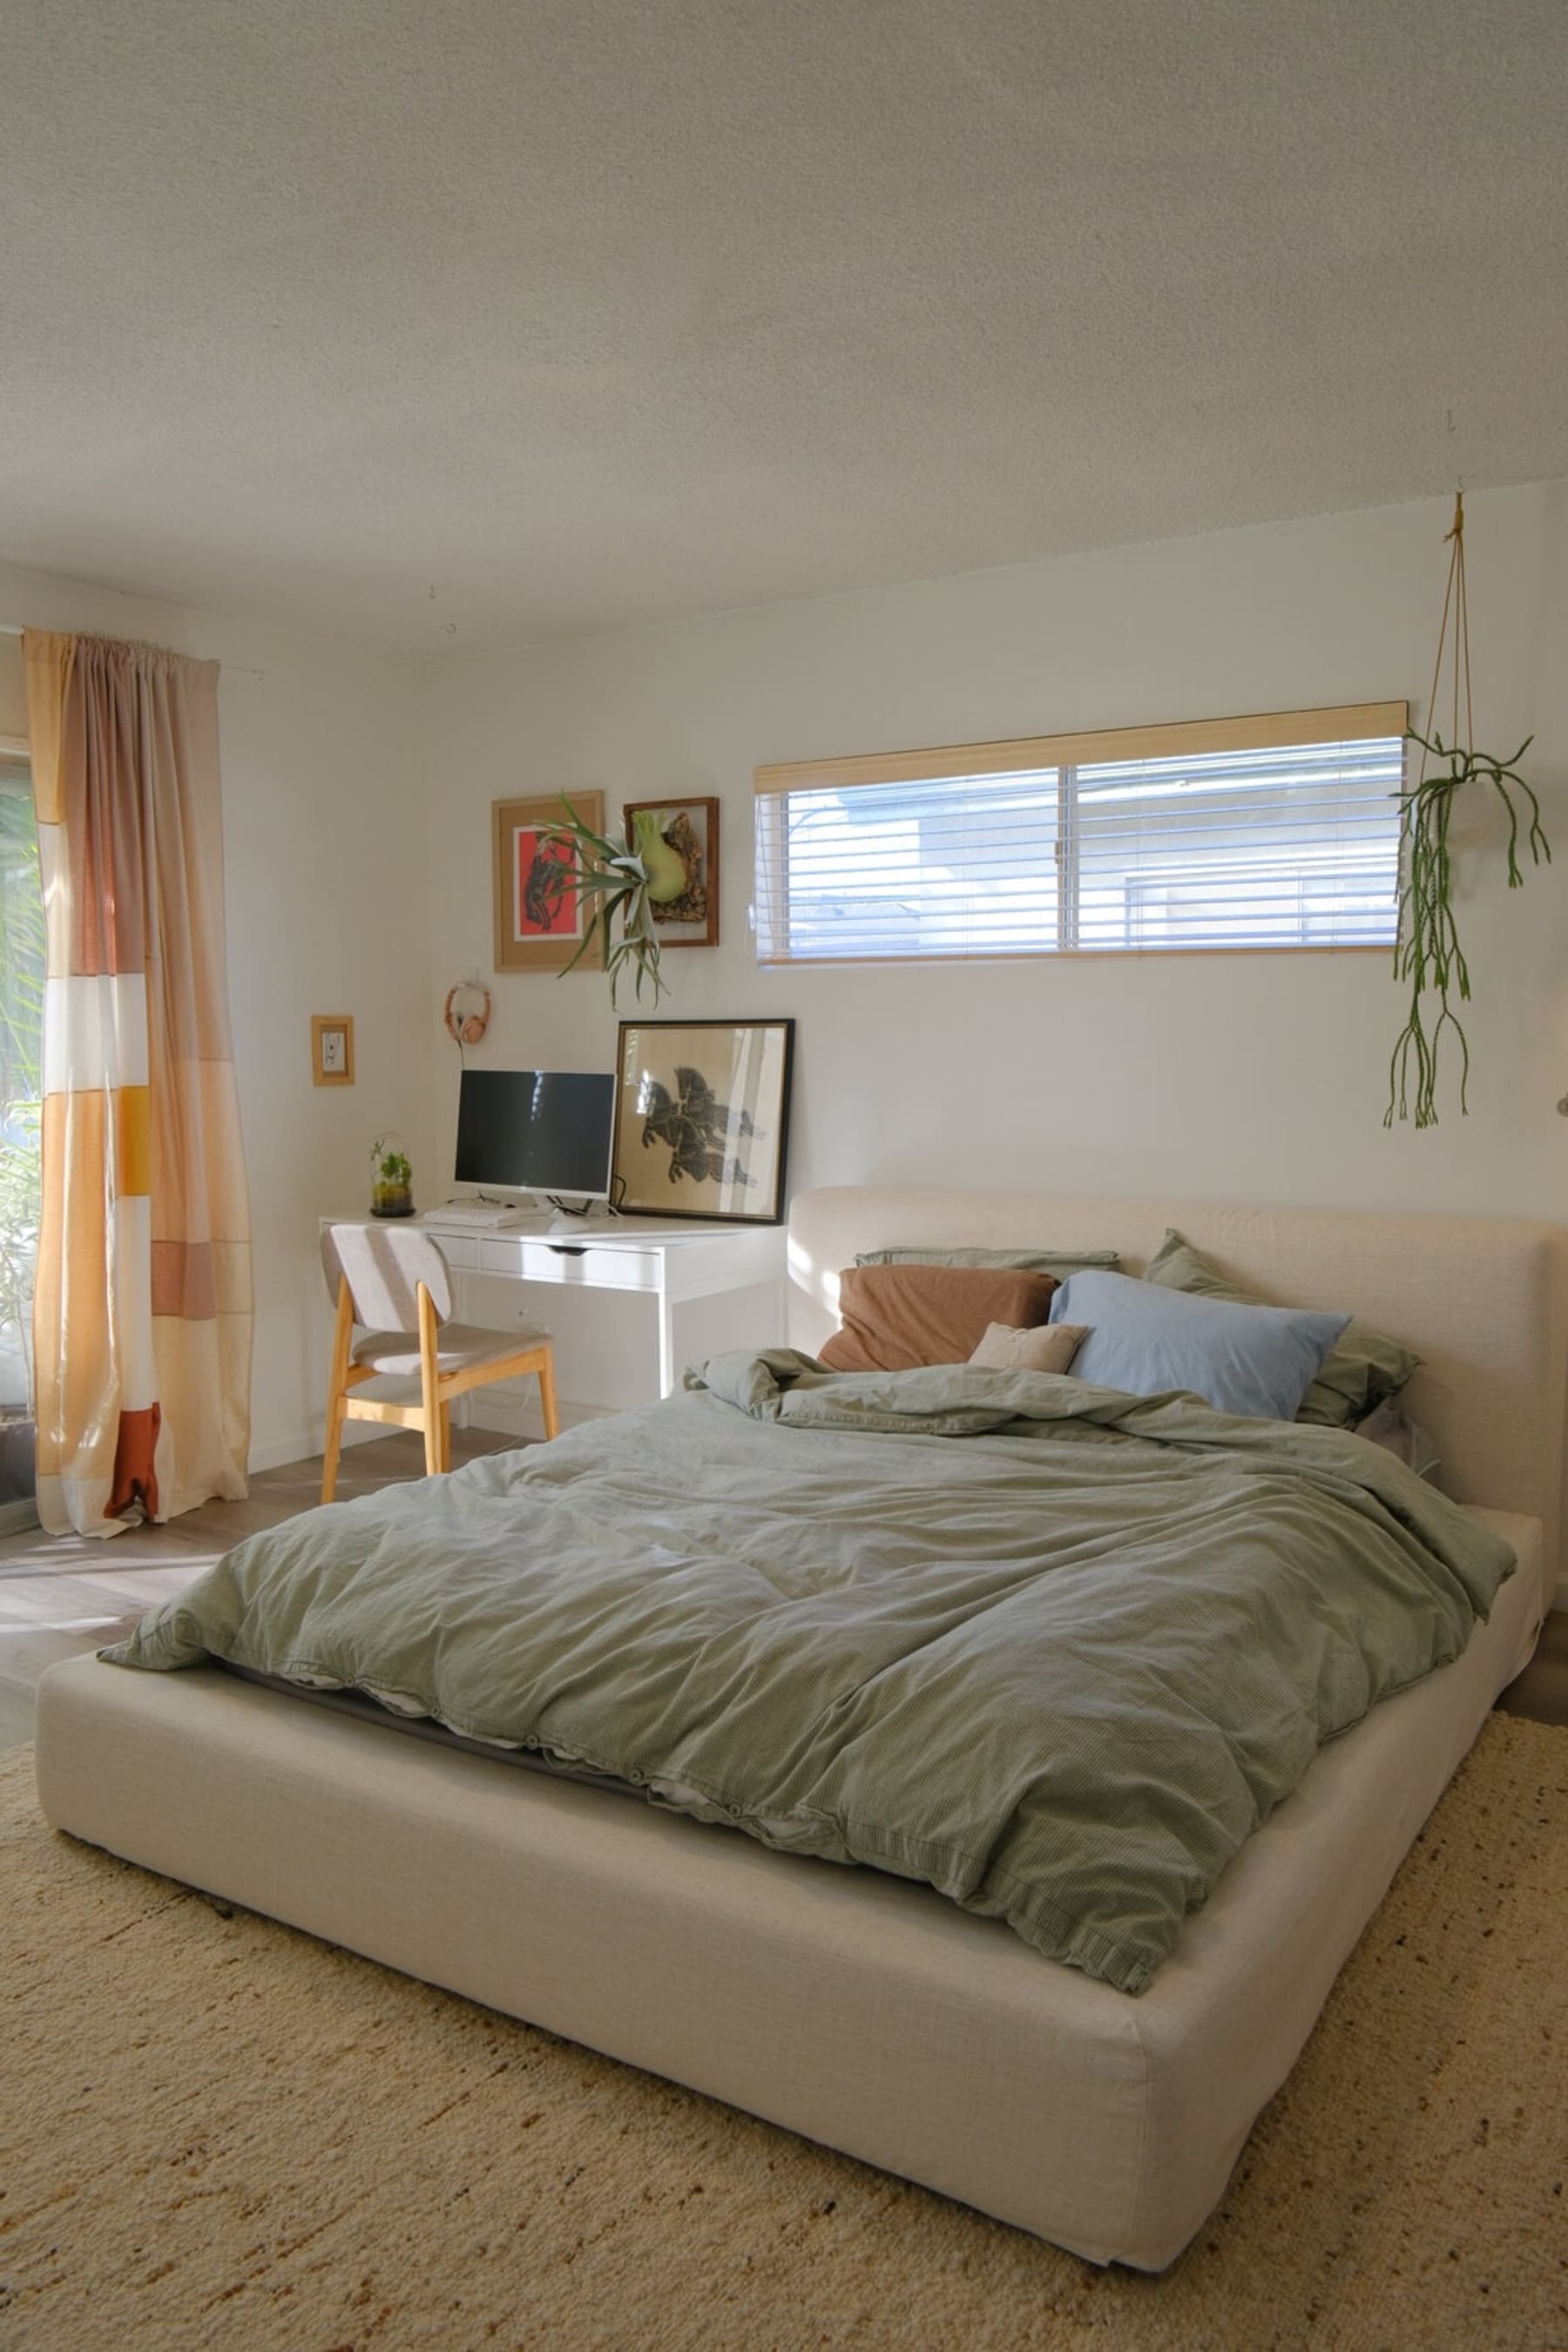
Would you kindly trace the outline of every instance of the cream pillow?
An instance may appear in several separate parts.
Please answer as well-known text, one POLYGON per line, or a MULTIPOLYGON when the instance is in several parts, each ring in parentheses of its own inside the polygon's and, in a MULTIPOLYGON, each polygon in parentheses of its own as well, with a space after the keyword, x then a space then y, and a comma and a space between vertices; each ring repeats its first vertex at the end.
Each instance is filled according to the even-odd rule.
POLYGON ((967 1360, 973 1367, 1010 1370, 1024 1370, 1051 1373, 1066 1373, 1089 1327, 1061 1323, 1032 1328, 1016 1328, 992 1322, 967 1360))

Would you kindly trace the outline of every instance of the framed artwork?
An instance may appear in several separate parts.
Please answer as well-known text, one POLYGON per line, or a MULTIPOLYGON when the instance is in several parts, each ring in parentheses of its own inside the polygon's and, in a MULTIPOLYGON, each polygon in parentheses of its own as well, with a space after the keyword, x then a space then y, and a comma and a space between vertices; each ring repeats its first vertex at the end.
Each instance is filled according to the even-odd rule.
POLYGON ((311 1051, 313 1084, 320 1086, 353 1084, 353 1021, 351 1015, 311 1015, 311 1051))
MULTIPOLYGON (((492 845, 495 968, 500 971, 562 971, 578 950, 594 908, 574 887, 578 862, 573 845, 552 836, 550 829, 565 816, 561 794, 492 803, 492 845)), ((575 814, 596 832, 603 829, 603 794, 595 791, 569 794, 575 814)), ((598 940, 583 960, 584 968, 602 968, 602 944, 598 940)))
POLYGON ((677 899, 649 907, 659 948, 719 944, 720 882, 719 851, 720 802, 716 797, 626 803, 623 812, 626 834, 631 837, 637 814, 650 813, 657 818, 659 837, 686 870, 686 887, 677 899))
POLYGON ((776 1223, 784 1207, 795 1020, 765 1021, 623 1022, 619 1028, 612 1179, 616 1206, 623 1211, 695 1219, 776 1223))

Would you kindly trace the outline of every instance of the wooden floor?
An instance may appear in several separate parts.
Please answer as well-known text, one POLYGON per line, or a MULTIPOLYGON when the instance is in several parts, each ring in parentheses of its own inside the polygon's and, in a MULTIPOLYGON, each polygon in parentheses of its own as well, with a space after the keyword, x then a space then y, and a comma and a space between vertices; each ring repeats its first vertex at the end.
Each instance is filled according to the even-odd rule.
MULTIPOLYGON (((0 1539, 0 1748, 32 1738, 34 1685, 44 1669, 59 1657, 103 1646, 129 1628, 147 1607, 181 1591, 217 1557, 247 1536, 312 1506, 320 1497, 321 1459, 316 1457, 255 1476, 246 1502, 209 1504, 162 1527, 147 1527, 108 1540, 47 1537, 37 1530, 0 1539)), ((1514 1713, 1568 1727, 1568 1612, 1549 1616, 1535 1658, 1498 1703, 1514 1713)), ((337 1492, 342 1500, 423 1473, 423 1442, 416 1433, 400 1433, 345 1450, 337 1492)), ((516 1444, 513 1438, 479 1430, 453 1431, 454 1462, 516 1444)))
MULTIPOLYGON (((210 1564, 244 1538, 313 1506, 320 1498, 321 1463, 320 1456, 254 1475, 245 1502, 208 1504, 162 1526, 140 1528, 111 1538, 52 1538, 37 1529, 0 1538, 0 1748, 28 1741, 33 1737, 33 1688, 47 1665, 75 1652, 100 1648, 127 1631, 148 1607, 180 1591, 210 1564)), ((400 1432, 345 1448, 340 1467, 337 1499, 348 1500, 390 1483, 424 1475, 423 1438, 416 1432, 400 1432)), ((518 1444, 514 1437, 480 1429, 453 1430, 453 1464, 518 1444)))

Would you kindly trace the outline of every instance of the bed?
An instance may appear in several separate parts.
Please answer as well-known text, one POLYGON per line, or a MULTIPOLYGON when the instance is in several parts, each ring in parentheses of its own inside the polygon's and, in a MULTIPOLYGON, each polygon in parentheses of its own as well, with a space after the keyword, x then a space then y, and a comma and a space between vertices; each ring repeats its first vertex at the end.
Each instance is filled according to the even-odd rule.
POLYGON ((1036 1238, 1117 1252, 1135 1274, 1171 1225, 1267 1297, 1335 1306, 1382 1325, 1422 1355, 1408 1402, 1440 1444, 1450 1490, 1516 1551, 1519 1565, 1458 1659, 1391 1698, 1318 1755, 1294 1793, 1250 1839, 1137 2000, 1031 1950, 998 1920, 973 1916, 909 1880, 769 1852, 724 1831, 279 1695, 213 1668, 137 1675, 84 1658, 50 1670, 39 1689, 38 1789, 49 1821, 79 1838, 693 2087, 972 2204, 1092 2259, 1160 2270, 1182 2251, 1219 2198, 1257 2114, 1290 2070, 1340 1968, 1500 1690, 1529 1660, 1557 1568, 1564 1403, 1565 1246, 1560 1229, 1519 1222, 1232 1209, 1181 1202, 844 1188, 805 1194, 792 1211, 790 1339, 814 1350, 834 1326, 837 1271, 862 1251, 899 1244, 1015 1244, 1036 1238))

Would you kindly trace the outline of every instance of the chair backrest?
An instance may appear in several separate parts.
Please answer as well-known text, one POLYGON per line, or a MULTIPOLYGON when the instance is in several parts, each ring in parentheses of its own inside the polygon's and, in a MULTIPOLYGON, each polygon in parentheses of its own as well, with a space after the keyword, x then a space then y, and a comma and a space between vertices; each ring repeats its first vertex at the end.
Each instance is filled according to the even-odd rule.
POLYGON ((427 1233, 406 1223, 387 1221, 377 1223, 338 1223, 321 1229, 321 1258, 329 1292, 336 1305, 340 1275, 347 1279, 357 1324, 374 1328, 412 1333, 417 1327, 416 1286, 422 1282, 429 1293, 438 1321, 446 1321, 452 1310, 451 1274, 444 1255, 427 1233))

